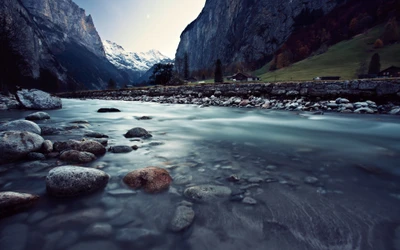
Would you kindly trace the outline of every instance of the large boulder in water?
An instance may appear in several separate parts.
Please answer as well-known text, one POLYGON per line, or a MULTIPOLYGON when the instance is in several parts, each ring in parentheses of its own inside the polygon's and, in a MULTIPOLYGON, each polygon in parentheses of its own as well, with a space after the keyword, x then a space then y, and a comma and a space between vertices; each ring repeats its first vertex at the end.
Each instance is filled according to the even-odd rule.
POLYGON ((48 193, 53 196, 60 197, 70 197, 88 194, 104 188, 107 184, 109 179, 109 175, 102 171, 97 169, 80 167, 76 166, 63 166, 61 167, 57 167, 51 170, 48 174, 46 178, 46 188, 48 193))
POLYGON ((67 150, 69 151, 65 151, 60 155, 60 159, 63 161, 69 162, 84 163, 88 163, 93 161, 96 160, 96 156, 94 154, 87 152, 82 152, 75 150, 67 150))
POLYGON ((41 110, 58 109, 62 108, 62 103, 60 98, 55 96, 49 95, 51 94, 35 89, 28 90, 26 89, 22 89, 24 90, 17 91, 17 96, 19 101, 24 108, 30 109, 41 110))
POLYGON ((124 136, 127 138, 149 138, 153 136, 144 129, 140 127, 136 127, 128 131, 124 136))
POLYGON ((0 131, 22 131, 34 133, 40 135, 41 133, 41 128, 35 123, 30 121, 24 120, 16 120, 14 121, 8 122, 4 124, 0 125, 0 131))
POLYGON ((40 111, 41 112, 36 112, 29 115, 24 119, 28 120, 32 120, 30 121, 39 120, 43 120, 50 119, 50 115, 48 113, 40 111))
POLYGON ((41 149, 44 139, 39 135, 30 132, 16 131, 5 131, 0 133, 0 163, 7 163, 7 162, 21 159, 28 155, 28 153, 38 151, 41 149))
POLYGON ((171 177, 167 170, 161 168, 155 167, 148 167, 146 168, 138 169, 131 172, 126 175, 123 180, 127 185, 133 188, 138 189, 143 187, 146 192, 151 193, 156 193, 164 190, 169 188, 169 186, 172 181, 171 177))
POLYGON ((24 193, 10 192, 0 192, 0 218, 14 214, 29 208, 33 205, 36 200, 38 200, 39 196, 24 193))

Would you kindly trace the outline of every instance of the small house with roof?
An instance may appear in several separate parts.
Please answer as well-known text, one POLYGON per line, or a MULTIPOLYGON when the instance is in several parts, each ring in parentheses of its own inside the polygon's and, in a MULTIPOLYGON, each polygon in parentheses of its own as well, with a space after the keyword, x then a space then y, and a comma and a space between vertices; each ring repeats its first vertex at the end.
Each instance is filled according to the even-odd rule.
POLYGON ((259 77, 255 76, 254 76, 240 72, 228 77, 227 76, 227 80, 232 81, 245 81, 249 82, 254 81, 259 81, 260 79, 259 77))
POLYGON ((400 67, 392 66, 382 71, 377 75, 380 77, 400 77, 400 67))

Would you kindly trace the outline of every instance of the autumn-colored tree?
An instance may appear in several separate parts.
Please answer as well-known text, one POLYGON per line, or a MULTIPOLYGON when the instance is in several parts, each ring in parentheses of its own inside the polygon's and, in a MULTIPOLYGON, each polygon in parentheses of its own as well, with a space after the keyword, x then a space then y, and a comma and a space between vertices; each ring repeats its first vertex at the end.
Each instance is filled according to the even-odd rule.
POLYGON ((383 41, 381 39, 377 39, 375 42, 373 47, 376 49, 378 49, 384 47, 383 41))
POLYGON ((384 32, 383 32, 382 36, 382 40, 384 43, 385 44, 390 44, 396 42, 400 39, 400 36, 398 24, 396 18, 397 17, 392 17, 385 26, 384 32))

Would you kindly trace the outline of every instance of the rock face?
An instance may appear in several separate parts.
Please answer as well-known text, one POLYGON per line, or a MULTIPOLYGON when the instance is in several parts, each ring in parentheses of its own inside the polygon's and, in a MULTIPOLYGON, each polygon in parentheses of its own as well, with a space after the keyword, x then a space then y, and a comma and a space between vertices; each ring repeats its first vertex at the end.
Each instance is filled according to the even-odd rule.
POLYGON ((21 211, 27 209, 33 205, 35 201, 39 200, 39 196, 24 193, 8 192, 0 192, 0 218, 7 216, 12 215, 21 211))
POLYGON ((221 59, 223 65, 228 65, 234 62, 241 62, 248 65, 255 62, 260 62, 264 63, 271 59, 271 56, 288 38, 296 25, 302 25, 302 19, 310 19, 314 16, 324 15, 336 6, 340 0, 324 0, 318 1, 304 0, 293 0, 284 4, 279 0, 263 0, 259 1, 235 0, 231 1, 227 0, 207 0, 205 6, 197 19, 187 26, 181 35, 181 39, 176 55, 176 65, 179 71, 182 71, 183 67, 185 52, 188 56, 189 69, 194 71, 213 68, 213 64, 217 59, 221 59))
POLYGON ((109 176, 104 172, 96 169, 79 167, 75 166, 63 166, 52 169, 48 174, 46 178, 46 184, 47 192, 51 195, 58 197, 69 197, 83 195, 91 193, 103 188, 108 184, 109 176))
POLYGON ((0 132, 0 163, 7 163, 7 162, 21 159, 27 155, 28 153, 40 150, 44 141, 44 139, 39 135, 32 133, 28 132, 16 131, 6 131, 4 132, 0 132))
POLYGON ((40 90, 34 89, 28 90, 24 89, 17 92, 18 99, 24 108, 31 109, 41 110, 58 109, 62 108, 62 103, 60 98, 58 97, 52 96, 49 94, 40 90))
POLYGON ((22 131, 34 133, 40 135, 41 133, 41 128, 35 123, 30 121, 22 120, 15 120, 17 121, 13 121, 0 125, 0 131, 12 131, 10 130, 17 131, 22 131))
POLYGON ((136 189, 143 187, 146 192, 151 193, 156 193, 164 190, 169 188, 169 186, 172 181, 172 179, 167 170, 161 168, 155 167, 149 167, 141 169, 135 170, 127 174, 122 180, 129 186, 136 189))

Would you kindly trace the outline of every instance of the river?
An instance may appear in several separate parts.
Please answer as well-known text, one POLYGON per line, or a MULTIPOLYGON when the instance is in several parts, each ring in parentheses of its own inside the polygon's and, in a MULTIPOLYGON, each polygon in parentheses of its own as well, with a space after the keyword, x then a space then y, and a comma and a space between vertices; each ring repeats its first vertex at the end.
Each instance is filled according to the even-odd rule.
MULTIPOLYGON (((41 195, 39 203, 30 210, 0 221, 0 249, 96 249, 202 249, 291 249, 400 249, 400 116, 342 114, 330 113, 319 115, 281 111, 216 107, 200 108, 194 105, 176 105, 115 101, 63 99, 63 109, 48 111, 52 119, 37 123, 55 127, 70 126, 72 121, 85 120, 90 124, 58 135, 43 136, 53 141, 81 138, 88 129, 109 135, 109 145, 137 145, 140 149, 126 154, 108 154, 85 166, 100 168, 112 177, 104 190, 84 197, 65 199, 55 199, 46 195, 45 177, 50 169, 59 163, 54 160, 32 163, 18 163, 0 167, 0 191, 17 191, 41 195), (195 221, 185 232, 174 233, 167 229, 178 203, 188 199, 182 194, 186 187, 200 184, 226 185, 236 193, 253 198, 257 204, 248 204, 228 198, 205 203, 194 203, 195 221), (120 181, 127 172, 147 166, 157 166, 167 168, 174 180, 169 190, 159 194, 147 194, 141 191, 133 192, 120 181), (154 136, 150 139, 133 142, 122 135, 134 127, 143 127, 154 136), (121 113, 96 113, 102 107, 120 108, 121 113), (241 180, 233 183, 227 179, 233 174, 241 180), (142 116, 150 116, 152 120, 137 120, 142 116)), ((0 111, 0 121, 22 119, 31 112, 27 111, 0 111)))

